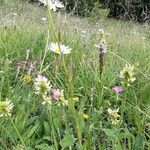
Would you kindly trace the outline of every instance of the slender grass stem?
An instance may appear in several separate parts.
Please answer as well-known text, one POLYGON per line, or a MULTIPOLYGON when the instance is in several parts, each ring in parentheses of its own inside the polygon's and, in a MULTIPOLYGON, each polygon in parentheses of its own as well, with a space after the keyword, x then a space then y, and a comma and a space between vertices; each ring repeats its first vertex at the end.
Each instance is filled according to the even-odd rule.
MULTIPOLYGON (((107 51, 111 54, 112 54, 117 57, 124 62, 128 64, 130 63, 128 62, 124 59, 118 55, 110 51, 107 51)), ((138 69, 136 69, 139 73, 145 77, 145 78, 150 79, 148 76, 143 73, 138 69)))
POLYGON ((49 111, 49 116, 51 124, 52 136, 52 137, 54 141, 55 149, 58 150, 58 145, 55 135, 53 122, 52 111, 52 106, 50 106, 49 111))
POLYGON ((46 57, 48 44, 49 39, 50 35, 49 31, 48 30, 47 40, 45 48, 44 54, 40 68, 40 74, 42 71, 43 65, 46 57))
POLYGON ((27 148, 20 134, 13 121, 11 117, 9 116, 10 121, 12 124, 14 128, 20 139, 25 149, 26 150, 27 150, 27 148))

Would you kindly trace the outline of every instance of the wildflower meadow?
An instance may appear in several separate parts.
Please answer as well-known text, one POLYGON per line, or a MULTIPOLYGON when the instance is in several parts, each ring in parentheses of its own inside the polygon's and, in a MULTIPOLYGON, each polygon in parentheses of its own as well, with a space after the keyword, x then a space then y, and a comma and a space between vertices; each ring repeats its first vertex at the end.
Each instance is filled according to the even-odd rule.
POLYGON ((65 5, 62 1, 56 0, 39 0, 40 5, 36 3, 29 3, 24 0, 0 0, 0 98, 0 150, 150 150, 150 26, 146 23, 141 24, 130 21, 122 21, 104 17, 97 20, 93 18, 85 18, 77 16, 73 16, 65 10, 65 5))

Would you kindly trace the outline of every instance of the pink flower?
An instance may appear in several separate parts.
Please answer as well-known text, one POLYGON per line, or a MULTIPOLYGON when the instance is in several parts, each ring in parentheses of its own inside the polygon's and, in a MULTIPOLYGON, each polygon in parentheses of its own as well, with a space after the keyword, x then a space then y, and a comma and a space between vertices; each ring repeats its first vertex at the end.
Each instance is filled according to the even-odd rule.
POLYGON ((116 86, 112 88, 112 91, 117 94, 121 93, 123 90, 124 89, 120 86, 116 86))
POLYGON ((51 91, 51 96, 53 100, 59 100, 61 94, 59 89, 52 88, 51 91))

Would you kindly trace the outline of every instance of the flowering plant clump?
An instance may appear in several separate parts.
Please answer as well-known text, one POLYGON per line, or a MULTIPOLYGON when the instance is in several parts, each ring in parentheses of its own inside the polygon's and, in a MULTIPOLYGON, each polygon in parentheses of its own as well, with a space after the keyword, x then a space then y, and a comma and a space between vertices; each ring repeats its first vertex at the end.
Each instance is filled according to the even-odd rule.
POLYGON ((119 119, 120 115, 118 114, 119 108, 117 109, 113 109, 113 110, 109 108, 107 109, 109 110, 107 110, 111 120, 112 124, 116 125, 117 124, 119 123, 119 119))
POLYGON ((57 43, 50 43, 48 47, 48 50, 55 52, 55 53, 60 55, 61 54, 70 54, 72 49, 67 46, 63 45, 64 44, 60 45, 57 43))
POLYGON ((36 94, 41 95, 45 95, 49 92, 51 88, 50 81, 45 77, 41 75, 37 75, 39 76, 35 79, 35 84, 34 82, 36 90, 36 94))
POLYGON ((53 101, 57 101, 59 106, 61 105, 64 106, 68 106, 68 102, 66 99, 65 101, 64 94, 63 90, 55 89, 57 88, 52 88, 51 84, 50 86, 50 81, 45 77, 41 75, 37 75, 39 76, 35 79, 35 81, 34 85, 35 83, 36 94, 41 95, 43 100, 42 104, 44 105, 49 104, 51 105, 52 101, 53 99, 53 101))
POLYGON ((130 83, 135 81, 136 79, 134 76, 134 66, 130 65, 131 64, 126 64, 124 68, 120 73, 120 78, 123 78, 124 79, 126 84, 129 86, 130 86, 130 83))
POLYGON ((1 101, 0 104, 0 117, 7 116, 11 116, 11 112, 13 108, 13 105, 11 101, 6 98, 6 101, 1 101))

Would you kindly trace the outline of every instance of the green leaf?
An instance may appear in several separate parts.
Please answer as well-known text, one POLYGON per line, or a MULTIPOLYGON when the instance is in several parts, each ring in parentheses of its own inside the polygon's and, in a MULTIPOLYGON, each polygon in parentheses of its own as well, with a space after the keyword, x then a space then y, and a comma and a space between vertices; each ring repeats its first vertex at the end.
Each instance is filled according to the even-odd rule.
POLYGON ((45 121, 44 122, 44 127, 46 135, 50 135, 51 133, 50 125, 45 121))
POLYGON ((33 137, 33 135, 37 133, 39 128, 40 128, 39 125, 36 125, 32 128, 28 129, 25 135, 25 138, 28 139, 32 137, 33 137))
POLYGON ((112 129, 104 129, 105 134, 109 137, 112 138, 116 138, 116 131, 112 129))
POLYGON ((62 141, 60 143, 63 149, 69 147, 73 146, 76 141, 76 139, 73 135, 67 134, 66 134, 62 141))

